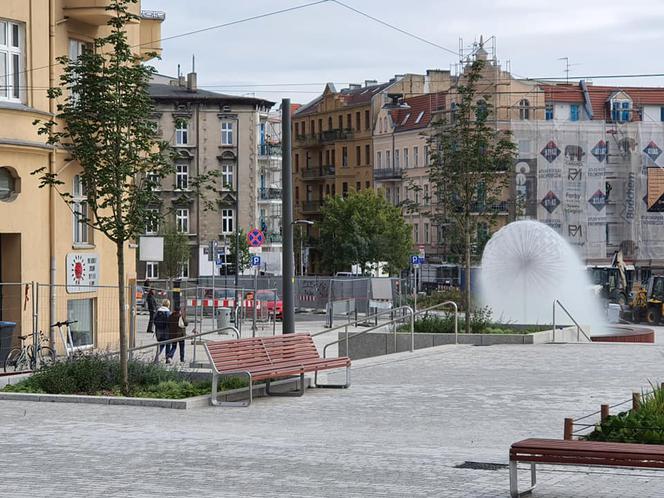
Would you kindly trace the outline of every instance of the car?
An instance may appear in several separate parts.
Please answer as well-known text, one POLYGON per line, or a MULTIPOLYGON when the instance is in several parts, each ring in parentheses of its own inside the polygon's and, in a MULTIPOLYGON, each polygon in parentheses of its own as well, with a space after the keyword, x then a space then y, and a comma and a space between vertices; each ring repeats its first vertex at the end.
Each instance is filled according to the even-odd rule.
MULTIPOLYGON (((256 294, 256 300, 266 305, 269 317, 275 315, 275 306, 276 308, 276 319, 283 319, 283 301, 280 299, 278 294, 273 290, 258 290, 256 294)), ((253 292, 247 292, 244 299, 250 302, 245 306, 245 310, 248 316, 253 312, 253 301, 254 299, 253 292)))

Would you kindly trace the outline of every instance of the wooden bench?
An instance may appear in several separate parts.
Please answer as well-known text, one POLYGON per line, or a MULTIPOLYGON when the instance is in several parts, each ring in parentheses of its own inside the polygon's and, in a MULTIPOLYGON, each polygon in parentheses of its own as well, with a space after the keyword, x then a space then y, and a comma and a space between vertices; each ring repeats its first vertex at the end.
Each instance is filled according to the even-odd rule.
POLYGON ((252 401, 252 386, 254 381, 266 381, 266 394, 273 396, 300 396, 304 394, 304 374, 314 372, 314 387, 346 388, 350 387, 350 359, 346 357, 326 359, 321 358, 311 336, 305 333, 298 333, 267 337, 260 337, 232 340, 207 342, 205 346, 212 368, 212 386, 211 401, 212 405, 233 406, 249 406, 252 401), (218 402, 217 397, 218 383, 219 377, 246 376, 249 382, 249 398, 247 402, 218 402), (318 371, 346 368, 346 384, 318 384, 318 371), (275 393, 270 390, 270 380, 299 376, 299 390, 283 393, 275 393))
POLYGON ((635 468, 664 468, 664 446, 654 445, 573 440, 537 439, 526 439, 513 444, 510 450, 510 493, 513 498, 530 492, 536 486, 536 464, 597 466, 635 468), (531 464, 531 487, 522 492, 518 492, 517 469, 517 462, 527 462, 531 464))

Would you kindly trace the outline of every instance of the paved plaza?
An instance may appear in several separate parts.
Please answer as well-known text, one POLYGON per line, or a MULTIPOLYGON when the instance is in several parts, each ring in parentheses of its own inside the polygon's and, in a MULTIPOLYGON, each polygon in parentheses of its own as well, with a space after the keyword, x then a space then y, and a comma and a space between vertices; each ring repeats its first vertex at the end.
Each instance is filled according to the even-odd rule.
MULTIPOLYGON (((509 444, 524 437, 562 437, 563 418, 596 411, 601 403, 622 401, 652 381, 664 380, 664 347, 657 345, 587 345, 448 346, 354 362, 352 387, 348 390, 310 390, 301 398, 260 398, 249 408, 204 408, 186 411, 139 407, 0 401, 0 445, 2 456, 0 495, 16 497, 53 496, 143 496, 260 497, 285 496, 508 497, 508 469, 482 470, 456 468, 465 462, 506 464, 509 444)), ((534 497, 662 497, 662 473, 561 467, 542 467, 534 497)))

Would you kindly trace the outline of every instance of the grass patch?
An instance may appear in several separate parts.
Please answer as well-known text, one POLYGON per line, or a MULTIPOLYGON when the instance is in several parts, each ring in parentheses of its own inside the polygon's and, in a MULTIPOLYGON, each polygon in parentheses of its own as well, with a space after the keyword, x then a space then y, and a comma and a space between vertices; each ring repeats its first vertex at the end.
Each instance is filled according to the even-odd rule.
POLYGON ((607 417, 605 421, 596 425, 592 433, 582 438, 591 441, 603 441, 627 443, 656 444, 664 444, 664 390, 656 387, 653 392, 643 394, 640 409, 636 411, 628 411, 607 417))
MULTIPOLYGON (((85 354, 58 361, 42 368, 29 377, 15 384, 5 386, 1 391, 8 392, 48 394, 65 394, 122 396, 120 377, 120 364, 118 359, 97 355, 85 354)), ((129 397, 173 399, 180 399, 211 393, 211 380, 196 380, 190 377, 184 372, 168 368, 159 364, 147 363, 134 360, 129 362, 129 397)), ((229 390, 248 386, 246 380, 238 378, 220 379, 219 391, 229 390)))

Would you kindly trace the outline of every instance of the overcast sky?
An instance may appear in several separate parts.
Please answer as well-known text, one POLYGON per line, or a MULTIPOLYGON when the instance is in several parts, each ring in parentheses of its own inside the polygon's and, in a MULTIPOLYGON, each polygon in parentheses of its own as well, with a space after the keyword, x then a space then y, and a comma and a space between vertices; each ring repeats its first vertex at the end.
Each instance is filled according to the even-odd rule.
MULTIPOLYGON (((458 59, 455 55, 406 36, 329 1, 303 9, 163 42, 163 58, 155 64, 160 73, 175 75, 179 63, 183 73, 191 71, 191 57, 195 55, 199 86, 224 93, 247 94, 276 101, 289 96, 293 102, 305 103, 320 93, 324 82, 333 81, 339 87, 369 79, 384 81, 398 73, 424 73, 427 68, 449 69, 458 59), (253 85, 266 85, 283 84, 283 87, 253 85)), ((664 73, 661 51, 664 46, 664 0, 556 0, 412 0, 408 2, 389 0, 344 0, 346 4, 456 52, 461 37, 467 47, 481 35, 496 37, 497 58, 504 64, 508 60, 515 75, 533 77, 564 77, 565 62, 558 58, 569 57, 570 76, 658 73, 664 73)), ((166 19, 162 26, 162 38, 274 11, 305 4, 313 0, 142 0, 142 9, 166 11, 166 19)), ((612 80, 594 79, 595 84, 608 84, 664 86, 664 77, 612 80)))

